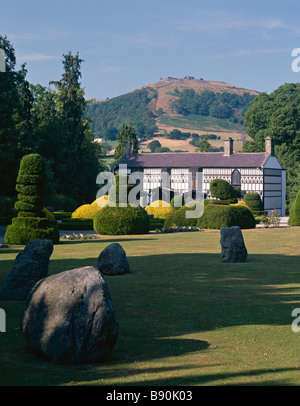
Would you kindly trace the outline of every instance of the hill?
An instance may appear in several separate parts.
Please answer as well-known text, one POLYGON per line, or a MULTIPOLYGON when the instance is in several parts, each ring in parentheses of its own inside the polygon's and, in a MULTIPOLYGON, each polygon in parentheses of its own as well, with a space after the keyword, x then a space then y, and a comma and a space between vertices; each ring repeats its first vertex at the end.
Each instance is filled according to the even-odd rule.
POLYGON ((218 148, 223 145, 223 140, 230 136, 236 141, 235 145, 237 149, 241 149, 242 141, 248 137, 244 134, 243 115, 253 99, 258 95, 257 91, 242 88, 222 82, 210 81, 188 77, 182 79, 169 77, 142 87, 120 96, 103 101, 87 100, 86 115, 92 121, 91 126, 96 138, 102 138, 113 141, 122 124, 131 124, 137 132, 140 142, 140 149, 149 152, 146 145, 153 140, 159 140, 162 146, 174 150, 195 151, 195 144, 191 145, 192 137, 210 134, 215 135, 209 141, 213 147, 218 148), (173 130, 178 130, 173 135, 173 130))

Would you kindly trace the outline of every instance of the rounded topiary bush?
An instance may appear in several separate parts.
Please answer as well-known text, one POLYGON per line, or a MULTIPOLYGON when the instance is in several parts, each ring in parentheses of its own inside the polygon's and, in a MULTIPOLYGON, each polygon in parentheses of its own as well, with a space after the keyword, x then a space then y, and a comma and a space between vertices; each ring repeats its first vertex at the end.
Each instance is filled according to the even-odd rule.
POLYGON ((109 199, 110 203, 114 204, 118 204, 119 202, 124 203, 129 203, 128 200, 128 196, 130 192, 134 187, 134 185, 128 184, 128 179, 130 178, 126 175, 115 175, 115 184, 113 185, 109 191, 109 199))
POLYGON ((201 228, 216 229, 220 229, 224 227, 238 226, 242 229, 246 229, 255 228, 256 224, 255 219, 251 211, 246 207, 242 205, 209 205, 205 207, 203 216, 198 219, 197 226, 201 228))
POLYGON ((146 234, 150 231, 150 222, 149 217, 145 209, 139 206, 135 207, 128 206, 126 207, 114 207, 106 206, 96 214, 94 218, 93 225, 95 231, 100 234, 109 235, 123 235, 146 234))
POLYGON ((147 211, 148 215, 152 215, 155 217, 153 218, 165 219, 175 211, 174 207, 173 207, 168 203, 164 201, 160 200, 153 202, 144 209, 147 211))
MULTIPOLYGON (((220 179, 216 178, 211 181, 210 186, 210 193, 213 198, 216 198, 222 200, 230 200, 235 199, 240 196, 240 192, 232 187, 230 183, 223 179, 220 179)), ((231 201, 232 204, 235 201, 231 201)))
POLYGON ((29 154, 22 158, 20 165, 19 173, 17 179, 16 191, 18 192, 18 199, 15 204, 15 208, 18 212, 18 216, 12 220, 12 224, 7 227, 5 238, 5 243, 26 245, 30 240, 37 239, 52 239, 54 243, 59 243, 59 231, 56 222, 47 219, 44 210, 44 200, 46 177, 45 164, 43 158, 38 154, 29 154))
POLYGON ((291 208, 291 212, 288 221, 288 225, 293 226, 300 226, 300 190, 297 194, 296 198, 291 208))
MULTIPOLYGON (((195 211, 195 201, 188 203, 177 210, 174 213, 167 217, 164 223, 164 227, 168 228, 171 227, 192 227, 197 225, 197 221, 198 219, 197 217, 191 218, 187 217, 187 212, 190 211, 195 211)), ((196 205, 201 205, 201 206, 197 207, 201 210, 202 204, 196 202, 196 205)))
POLYGON ((244 201, 250 209, 253 214, 258 216, 263 214, 264 212, 263 202, 262 201, 260 197, 259 193, 255 192, 248 192, 244 197, 244 201))

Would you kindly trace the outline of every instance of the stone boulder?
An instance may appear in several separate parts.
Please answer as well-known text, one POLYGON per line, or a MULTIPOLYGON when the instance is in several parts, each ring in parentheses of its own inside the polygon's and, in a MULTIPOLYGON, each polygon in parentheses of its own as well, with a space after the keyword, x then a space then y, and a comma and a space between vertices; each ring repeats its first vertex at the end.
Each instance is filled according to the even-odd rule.
POLYGON ((0 291, 0 298, 3 300, 20 301, 24 301, 33 287, 40 279, 45 278, 48 274, 49 259, 53 251, 53 240, 31 240, 26 246, 16 257, 13 267, 7 277, 0 291))
POLYGON ((105 248, 100 254, 98 258, 97 266, 100 272, 105 275, 117 275, 129 273, 130 269, 125 252, 121 245, 117 243, 112 243, 105 248))
POLYGON ((118 326, 107 284, 101 274, 95 267, 88 266, 81 268, 66 271, 48 277, 38 282, 29 294, 21 316, 21 328, 25 338, 32 350, 51 359, 54 363, 65 364, 91 363, 100 361, 108 356, 116 344, 118 332, 118 326))
POLYGON ((243 237, 241 229, 239 226, 234 226, 232 227, 227 227, 221 228, 221 237, 220 241, 222 249, 221 254, 221 262, 233 263, 238 262, 247 262, 247 250, 245 246, 243 237))

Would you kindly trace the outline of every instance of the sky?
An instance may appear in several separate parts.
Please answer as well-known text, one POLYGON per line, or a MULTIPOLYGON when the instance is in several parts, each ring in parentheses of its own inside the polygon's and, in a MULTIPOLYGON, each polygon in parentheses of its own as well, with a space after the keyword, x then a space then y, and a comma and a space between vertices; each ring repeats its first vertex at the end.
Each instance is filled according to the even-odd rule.
POLYGON ((0 35, 6 35, 15 49, 18 69, 24 62, 28 71, 27 81, 48 87, 50 81, 60 80, 63 71, 62 58, 70 51, 84 60, 81 66, 81 85, 84 89, 86 99, 103 99, 121 95, 169 76, 181 78, 188 75, 207 80, 220 81, 248 89, 270 93, 281 85, 300 81, 300 72, 292 68, 293 60, 295 65, 298 47, 300 57, 300 0, 138 0, 37 0, 16 0, 2 2, 0 10, 0 35))

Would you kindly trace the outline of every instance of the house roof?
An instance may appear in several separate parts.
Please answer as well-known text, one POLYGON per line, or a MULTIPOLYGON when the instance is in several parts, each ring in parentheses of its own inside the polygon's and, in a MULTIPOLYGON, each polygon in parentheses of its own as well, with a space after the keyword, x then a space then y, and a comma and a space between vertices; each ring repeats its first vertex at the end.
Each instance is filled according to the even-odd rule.
POLYGON ((263 152, 259 153, 234 153, 229 156, 224 156, 224 152, 218 152, 216 153, 138 153, 123 157, 116 165, 125 164, 130 168, 185 168, 189 167, 206 168, 211 167, 220 168, 252 168, 263 167, 266 161, 269 156, 263 152))

